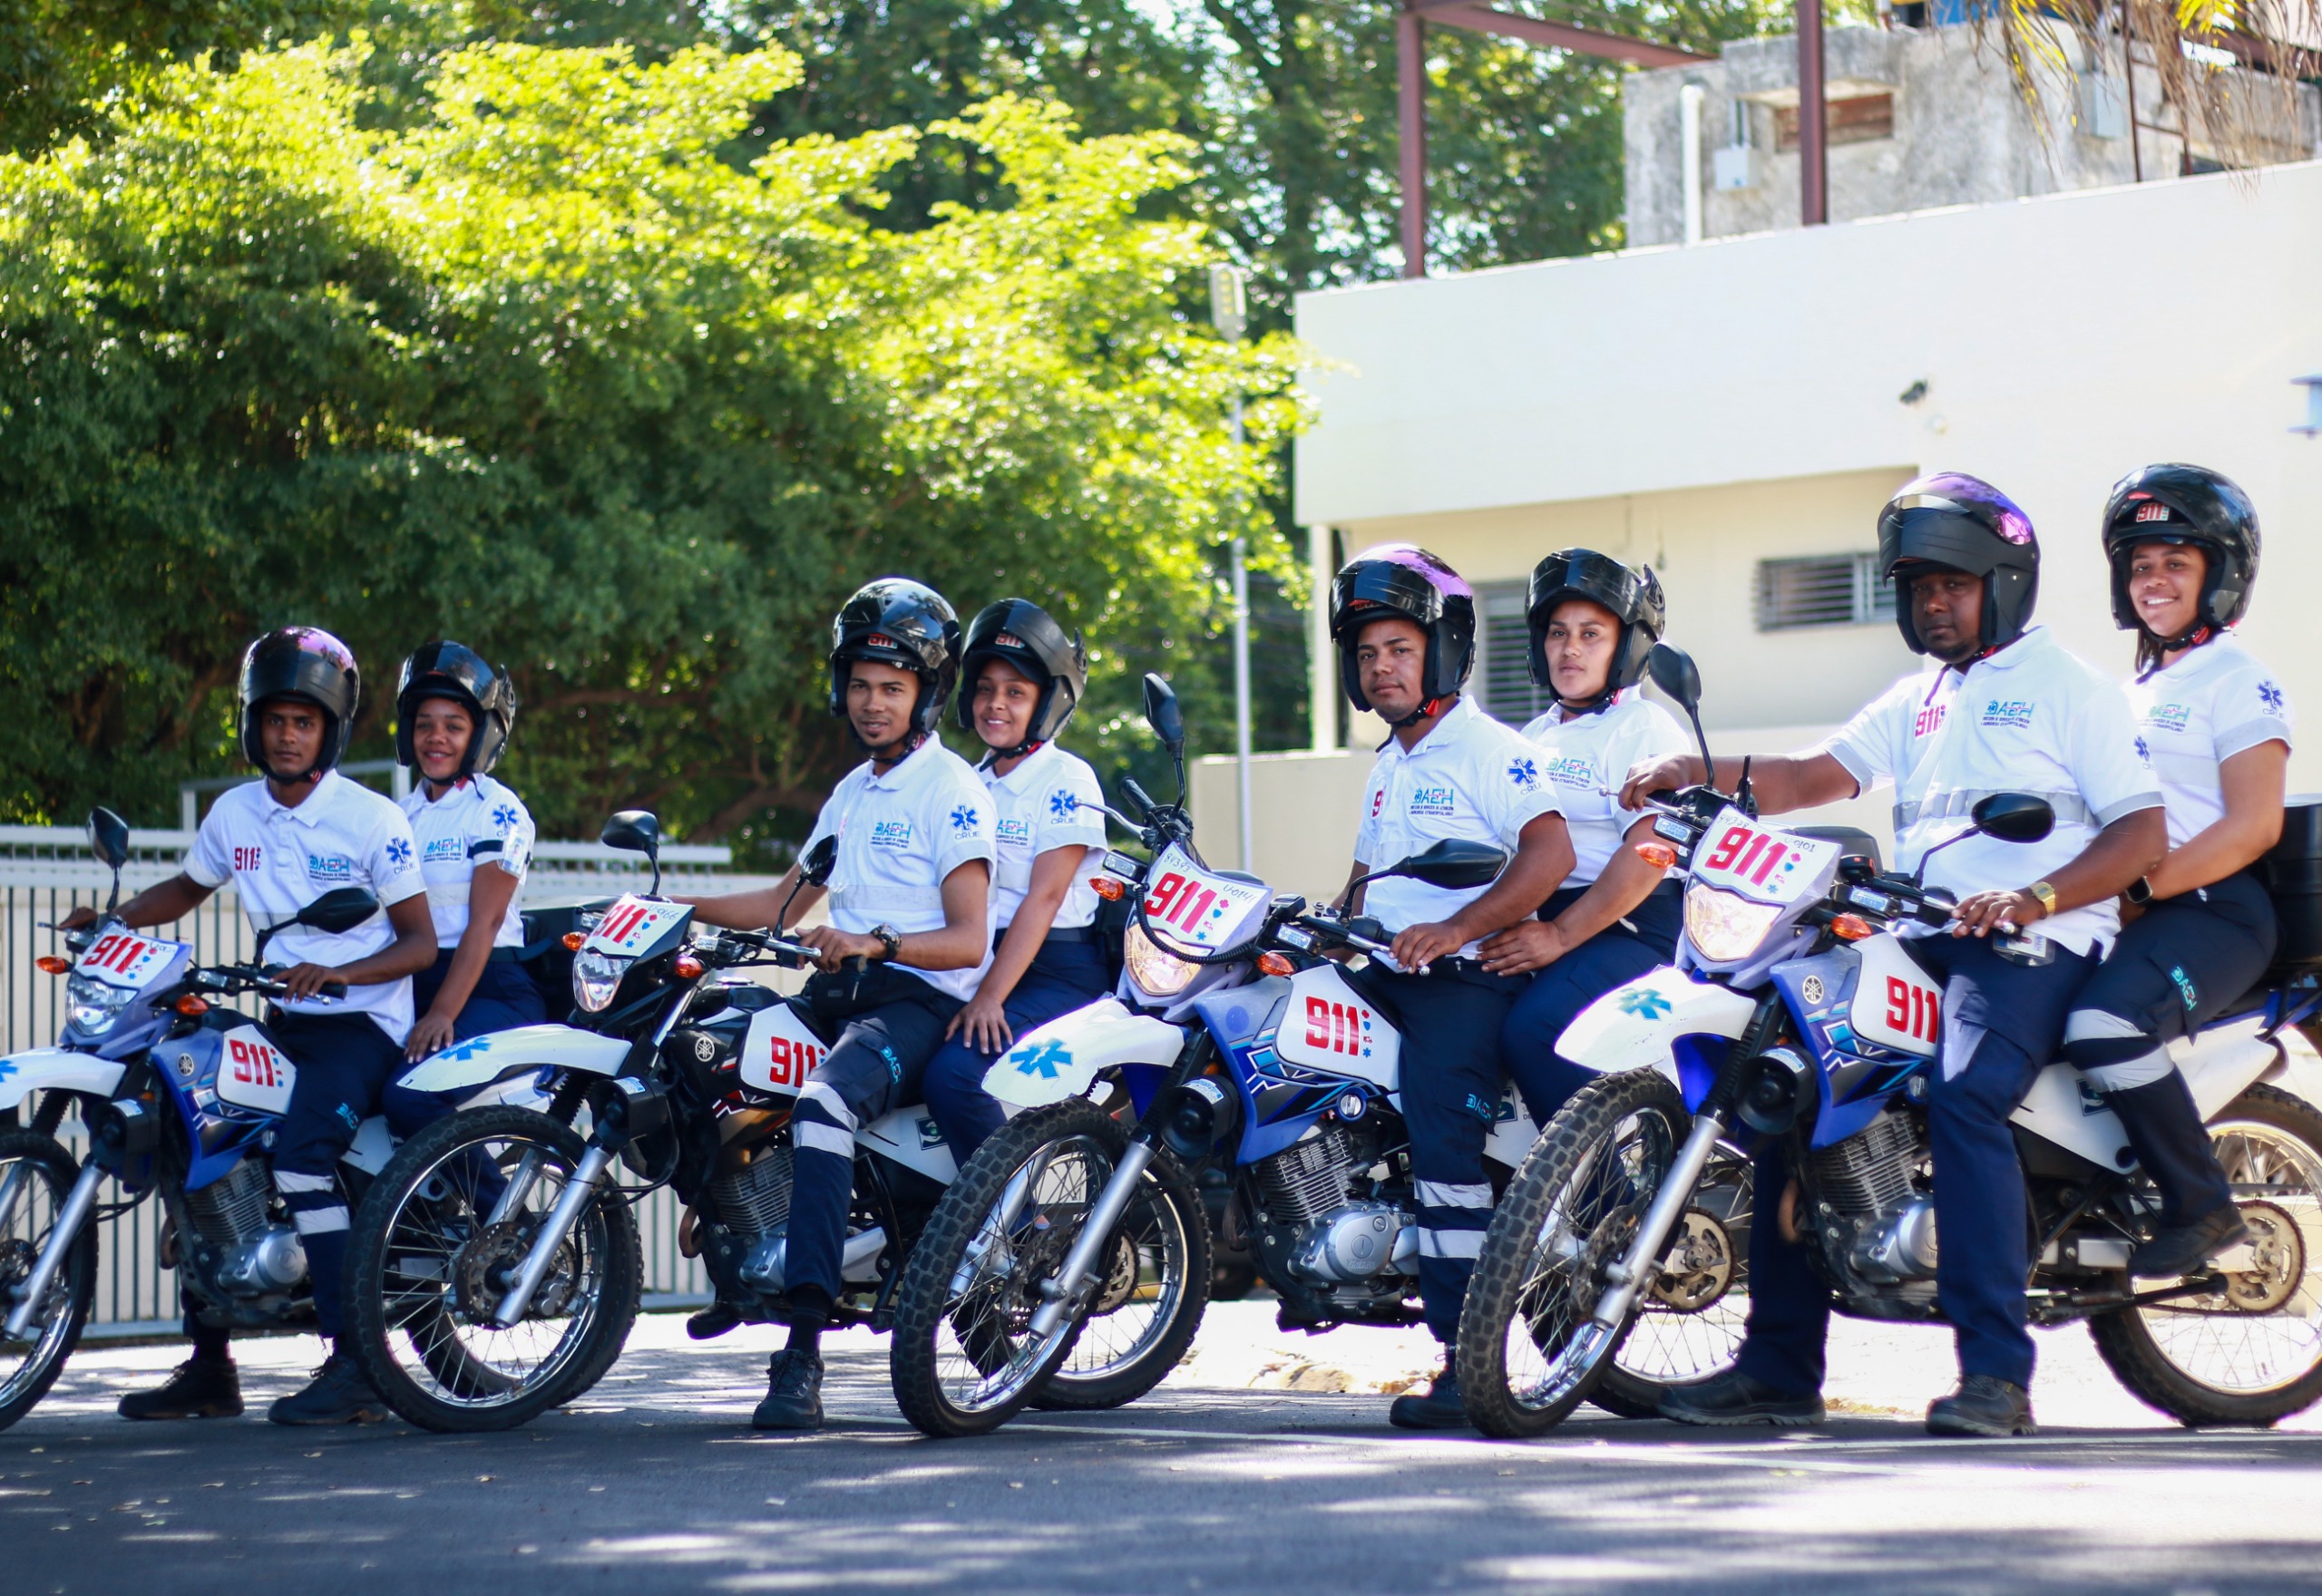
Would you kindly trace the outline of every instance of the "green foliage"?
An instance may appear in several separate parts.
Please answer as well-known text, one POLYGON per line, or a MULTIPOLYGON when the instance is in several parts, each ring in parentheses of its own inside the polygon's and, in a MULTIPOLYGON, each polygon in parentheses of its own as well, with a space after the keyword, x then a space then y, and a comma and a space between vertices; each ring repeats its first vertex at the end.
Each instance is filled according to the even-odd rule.
POLYGON ((941 200, 908 232, 872 225, 883 182, 924 136, 908 126, 776 143, 746 168, 721 156, 799 70, 788 53, 683 49, 651 65, 625 51, 488 45, 444 54, 425 73, 424 111, 376 126, 365 45, 252 54, 232 73, 182 68, 158 103, 102 146, 0 165, 0 672, 18 709, 0 731, 0 810, 15 820, 68 818, 99 799, 159 821, 177 780, 230 768, 231 670, 255 631, 292 618, 329 627, 355 644, 371 682, 358 746, 382 754, 395 661, 427 637, 457 636, 512 667, 526 705, 504 773, 532 802, 547 834, 589 834, 611 807, 653 805, 679 836, 788 837, 853 753, 823 706, 827 618, 861 580, 896 570, 933 582, 967 611, 1005 593, 1029 595, 1089 632, 1100 678, 1150 667, 1215 633, 1219 602, 1207 550, 1237 529, 1284 568, 1263 512, 1279 440, 1296 423, 1292 348, 1279 338, 1237 353, 1173 309, 1175 287, 1210 258, 1196 228, 1141 214, 1188 174, 1186 145, 1166 132, 1083 139, 1059 107, 1002 97, 928 127, 1003 173, 1012 204, 977 211, 941 200), (1252 394, 1250 445, 1234 450, 1221 422, 1234 388, 1252 394))

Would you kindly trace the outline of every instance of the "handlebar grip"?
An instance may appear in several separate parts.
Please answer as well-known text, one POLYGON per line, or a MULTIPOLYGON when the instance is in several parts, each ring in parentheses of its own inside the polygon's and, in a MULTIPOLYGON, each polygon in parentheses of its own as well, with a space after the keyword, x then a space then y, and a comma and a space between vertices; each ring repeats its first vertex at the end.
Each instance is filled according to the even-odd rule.
POLYGON ((320 996, 341 1000, 347 995, 348 986, 345 981, 335 980, 323 983, 319 989, 320 996))
POLYGON ((1123 778, 1120 790, 1135 807, 1137 818, 1142 824, 1150 818, 1158 806, 1151 797, 1134 778, 1123 778))

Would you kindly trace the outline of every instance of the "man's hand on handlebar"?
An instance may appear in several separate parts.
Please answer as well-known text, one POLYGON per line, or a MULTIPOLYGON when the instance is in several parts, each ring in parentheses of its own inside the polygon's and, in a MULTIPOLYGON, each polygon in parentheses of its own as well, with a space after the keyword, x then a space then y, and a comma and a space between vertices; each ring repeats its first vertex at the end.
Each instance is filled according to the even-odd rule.
POLYGON ((1995 930, 2004 932, 2021 930, 2046 917, 2044 907, 2037 897, 2027 891, 1992 890, 1974 894, 1956 906, 1951 935, 1985 937, 1995 930))
POLYGON ((310 999, 321 995, 325 983, 337 983, 344 991, 346 978, 337 968, 309 962, 302 962, 283 971, 276 978, 285 989, 284 997, 290 999, 310 999))
POLYGON ((1390 948, 1395 962, 1405 970, 1414 970, 1457 953, 1469 939, 1455 921, 1416 923, 1394 936, 1390 948))
POLYGON ((1636 764, 1630 772, 1622 787, 1619 802, 1625 810, 1643 811, 1650 795, 1655 793, 1699 785, 1706 779, 1699 757, 1683 754, 1636 764))
POLYGON ((859 958, 872 963, 884 959, 885 948, 879 938, 866 934, 849 933, 825 922, 797 933, 796 941, 818 950, 817 968, 825 973, 837 973, 848 958, 859 958))
POLYGON ((72 909, 55 923, 55 928, 62 931, 71 931, 95 926, 102 917, 100 911, 92 905, 80 905, 72 909))

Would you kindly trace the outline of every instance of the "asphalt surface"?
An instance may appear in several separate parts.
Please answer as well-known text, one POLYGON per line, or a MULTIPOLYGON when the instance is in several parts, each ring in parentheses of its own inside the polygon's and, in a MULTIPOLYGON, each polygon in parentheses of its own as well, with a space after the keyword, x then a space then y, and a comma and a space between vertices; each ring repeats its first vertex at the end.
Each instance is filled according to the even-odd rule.
MULTIPOLYGON (((2127 1407, 2117 1423, 1993 1444, 1928 1439, 1913 1416, 1842 1416, 1821 1433, 1703 1432, 1583 1413, 1548 1442, 1516 1445, 1390 1431, 1378 1390, 1238 1389, 1195 1382, 1265 1339, 1255 1303, 1220 1306, 1186 1374, 1128 1409, 1100 1415, 1037 1415, 982 1441, 931 1443, 901 1423, 887 1395, 883 1344, 858 1332, 832 1341, 828 1429, 809 1437, 751 1434, 768 1331, 688 1347, 668 1321, 647 1322, 610 1378, 577 1406, 511 1434, 447 1438, 402 1426, 288 1431, 262 1422, 261 1402, 296 1387, 312 1340, 243 1343, 246 1419, 136 1426, 112 1416, 112 1400, 174 1361, 173 1348, 86 1349, 39 1410, 0 1437, 0 1592, 508 1592, 533 1585, 580 1592, 992 1590, 1091 1592, 1495 1590, 1935 1591, 2089 1590, 2187 1592, 2322 1587, 2322 1434, 2180 1432, 2127 1407)), ((1939 1389, 1946 1360, 1940 1340, 1920 1336, 1912 1362, 1939 1389)), ((1896 1342, 1858 1347, 1865 1381, 1894 1367, 1896 1342)))

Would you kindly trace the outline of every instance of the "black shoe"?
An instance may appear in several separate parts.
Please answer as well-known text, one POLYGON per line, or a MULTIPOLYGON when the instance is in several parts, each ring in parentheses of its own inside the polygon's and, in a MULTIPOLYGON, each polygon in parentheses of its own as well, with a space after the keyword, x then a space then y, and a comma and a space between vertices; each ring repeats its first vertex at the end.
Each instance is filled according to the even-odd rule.
POLYGON ((1939 1435, 1999 1437, 2036 1434, 2026 1388, 1989 1375, 1963 1376, 1954 1391, 1929 1405, 1925 1426, 1929 1434, 1939 1435))
POLYGON ((721 1299, 690 1316, 685 1326, 688 1338, 696 1341, 711 1339, 723 1336, 741 1323, 741 1315, 738 1309, 721 1299))
POLYGON ((122 1396, 117 1407, 121 1417, 132 1420, 171 1420, 209 1417, 239 1417, 244 1411, 236 1365, 229 1359, 193 1358, 180 1364, 160 1387, 122 1396))
POLYGON ((1394 1426, 1414 1430, 1439 1430, 1473 1427, 1463 1404, 1455 1367, 1447 1357, 1447 1367, 1433 1377, 1425 1394, 1410 1393, 1398 1396, 1390 1406, 1389 1420, 1394 1426))
POLYGON ((2197 1221, 2159 1231, 2131 1252, 2128 1270, 2132 1277, 2148 1279, 2176 1279, 2195 1273, 2219 1254, 2251 1239, 2238 1208, 2229 1204, 2197 1221))
POLYGON ((1779 1427, 1794 1427, 1824 1423, 1827 1410, 1819 1392, 1802 1396, 1784 1393, 1734 1368, 1707 1379, 1670 1388, 1658 1406, 1660 1417, 1693 1426, 1732 1426, 1761 1423, 1779 1427))
POLYGON ((769 1364, 769 1392, 754 1411, 751 1422, 754 1428, 774 1430, 815 1430, 824 1422, 819 1393, 823 1377, 823 1363, 817 1353, 786 1349, 775 1355, 769 1364))
POLYGON ((333 1351, 307 1387, 277 1400, 268 1409, 268 1421, 285 1426, 314 1426, 378 1423, 387 1416, 386 1406, 360 1366, 349 1356, 333 1351))

